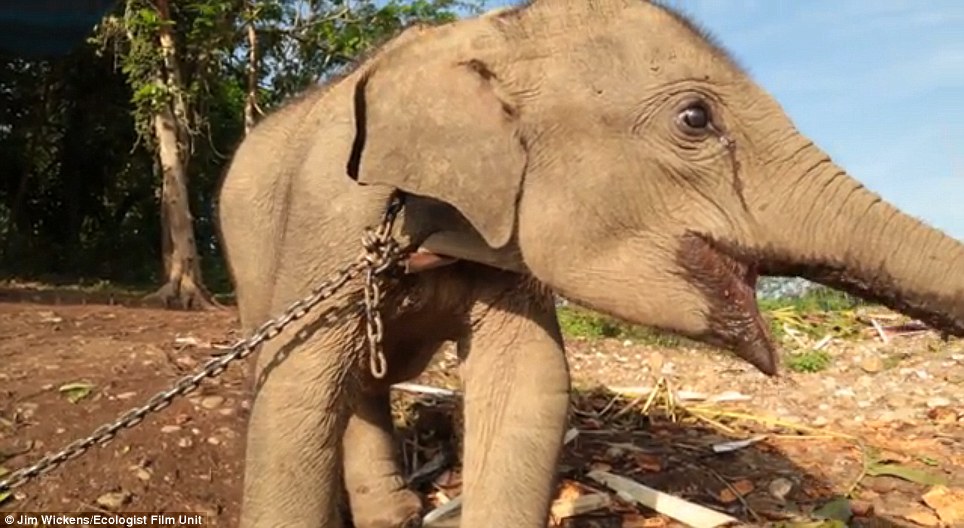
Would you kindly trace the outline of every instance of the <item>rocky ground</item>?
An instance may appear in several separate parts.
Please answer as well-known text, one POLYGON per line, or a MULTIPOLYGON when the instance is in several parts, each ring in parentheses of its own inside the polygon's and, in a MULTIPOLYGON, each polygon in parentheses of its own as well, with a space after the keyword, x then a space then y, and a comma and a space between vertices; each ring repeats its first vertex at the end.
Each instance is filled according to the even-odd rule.
MULTIPOLYGON (((771 379, 720 353, 676 343, 661 347, 644 338, 569 339, 570 357, 575 384, 572 432, 560 470, 563 477, 554 511, 556 524, 572 528, 596 526, 683 526, 672 518, 695 512, 694 503, 754 525, 815 526, 964 526, 964 341, 943 341, 932 332, 877 331, 871 323, 824 327, 778 313, 788 351, 782 376, 771 379), (610 475, 622 476, 688 501, 681 509, 659 513, 599 482, 610 475)), ((235 312, 183 313, 96 304, 53 304, 54 296, 16 298, 0 304, 0 466, 12 471, 87 433, 163 389, 237 338, 235 312)), ((211 525, 234 526, 237 521, 244 423, 249 402, 245 368, 236 367, 100 448, 96 448, 0 500, 0 511, 105 511, 198 512, 207 515, 211 525)), ((437 506, 453 499, 459 491, 457 463, 449 455, 458 443, 458 396, 429 396, 416 386, 415 392, 399 391, 397 403, 404 439, 401 448, 414 483, 437 506)), ((416 384, 457 389, 456 363, 445 353, 416 384)), ((903 322, 883 312, 860 316, 886 326, 903 322)))

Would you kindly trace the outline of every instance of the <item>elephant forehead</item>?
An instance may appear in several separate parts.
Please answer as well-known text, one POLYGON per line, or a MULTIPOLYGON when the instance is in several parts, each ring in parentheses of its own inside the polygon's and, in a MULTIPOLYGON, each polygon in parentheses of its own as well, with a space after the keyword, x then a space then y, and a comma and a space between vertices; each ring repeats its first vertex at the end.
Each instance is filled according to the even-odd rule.
POLYGON ((743 70, 722 47, 687 18, 665 7, 638 0, 623 2, 570 2, 566 0, 538 0, 526 8, 494 16, 497 21, 509 18, 512 22, 502 24, 503 32, 513 44, 513 58, 525 68, 540 68, 543 87, 558 84, 572 86, 573 81, 592 79, 601 84, 614 79, 642 82, 650 79, 660 83, 670 79, 718 79, 723 82, 745 76, 743 70))

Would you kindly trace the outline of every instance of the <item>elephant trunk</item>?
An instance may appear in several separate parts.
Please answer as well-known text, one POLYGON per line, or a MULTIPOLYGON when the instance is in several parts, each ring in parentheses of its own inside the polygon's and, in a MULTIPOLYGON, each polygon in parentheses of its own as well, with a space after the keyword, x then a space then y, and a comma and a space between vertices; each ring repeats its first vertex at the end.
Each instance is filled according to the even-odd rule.
MULTIPOLYGON (((783 191, 770 194, 781 202, 762 205, 754 212, 766 242, 758 259, 761 272, 769 275, 800 276, 885 305, 952 335, 964 336, 964 244, 901 212, 849 176, 822 152, 808 142, 797 144, 791 160, 785 160, 786 173, 774 179, 788 182, 783 191)), ((807 141, 798 135, 796 141, 807 141)))

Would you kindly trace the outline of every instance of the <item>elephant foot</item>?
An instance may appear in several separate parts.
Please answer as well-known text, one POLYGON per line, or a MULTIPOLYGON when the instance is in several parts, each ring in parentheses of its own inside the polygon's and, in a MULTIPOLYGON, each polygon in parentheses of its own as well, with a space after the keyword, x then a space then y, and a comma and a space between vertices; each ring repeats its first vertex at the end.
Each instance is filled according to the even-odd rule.
POLYGON ((361 494, 352 497, 360 504, 354 505, 352 509, 353 522, 354 528, 421 528, 424 505, 421 497, 412 490, 403 489, 381 496, 371 493, 361 494))

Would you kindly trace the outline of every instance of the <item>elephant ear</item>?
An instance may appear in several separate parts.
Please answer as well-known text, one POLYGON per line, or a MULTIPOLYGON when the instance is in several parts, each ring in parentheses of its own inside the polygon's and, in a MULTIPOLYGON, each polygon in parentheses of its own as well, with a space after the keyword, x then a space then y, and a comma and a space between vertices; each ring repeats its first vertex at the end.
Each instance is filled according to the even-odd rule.
POLYGON ((501 93, 498 77, 485 62, 443 36, 432 35, 401 46, 383 55, 362 77, 355 88, 354 107, 356 134, 348 169, 349 175, 361 184, 385 184, 411 194, 433 198, 454 206, 479 233, 490 247, 499 248, 507 244, 514 233, 517 204, 527 156, 518 133, 515 109, 501 93))

